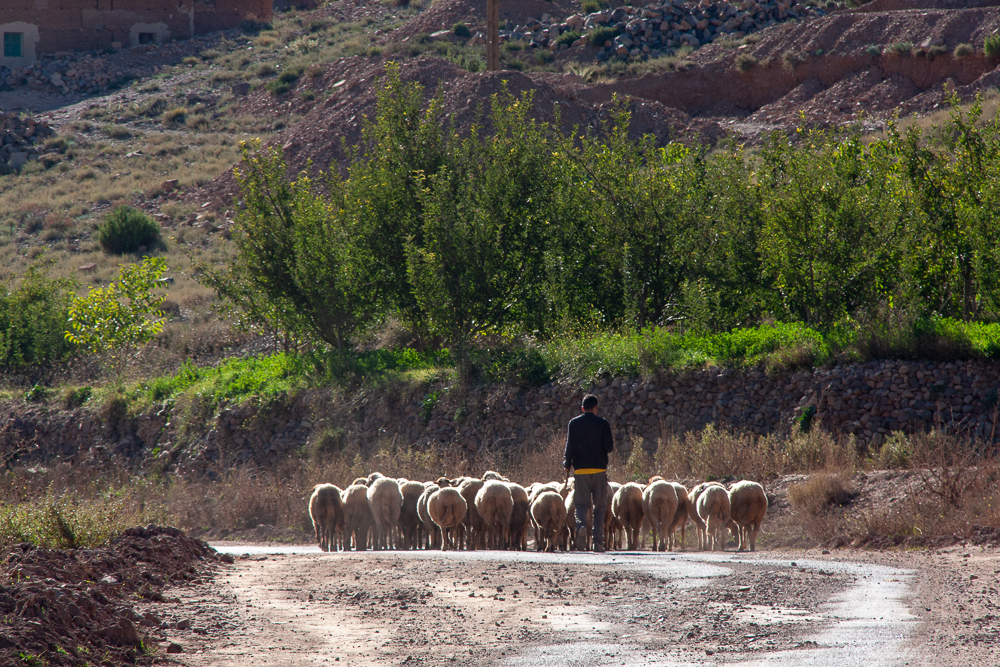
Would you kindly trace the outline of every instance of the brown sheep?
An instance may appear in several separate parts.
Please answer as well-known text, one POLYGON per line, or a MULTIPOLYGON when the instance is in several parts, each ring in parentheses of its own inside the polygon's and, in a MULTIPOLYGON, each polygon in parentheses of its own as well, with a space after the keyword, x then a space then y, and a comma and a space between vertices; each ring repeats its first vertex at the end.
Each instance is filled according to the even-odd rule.
POLYGON ((688 507, 689 503, 687 490, 683 485, 675 482, 671 482, 678 499, 677 509, 669 530, 671 541, 667 548, 674 550, 685 547, 686 529, 686 525, 689 515, 689 511, 688 507), (676 531, 679 528, 681 532, 680 547, 677 546, 676 531))
POLYGON ((452 486, 452 481, 448 478, 443 476, 437 479, 434 483, 440 488, 444 488, 452 486))
POLYGON ((399 480, 399 487, 402 498, 402 503, 399 518, 399 530, 401 546, 405 549, 416 549, 422 532, 422 525, 417 509, 418 500, 425 489, 424 483, 412 481, 399 480))
POLYGON ((697 513, 706 526, 706 548, 713 550, 725 550, 725 531, 730 519, 730 503, 727 490, 722 485, 709 485, 698 495, 697 504, 697 513))
POLYGON ((417 511, 424 528, 423 532, 425 537, 423 548, 428 549, 433 548, 440 549, 440 529, 433 521, 430 516, 428 508, 428 502, 431 495, 442 487, 434 483, 427 483, 418 501, 417 511))
POLYGON ((351 485, 359 485, 367 487, 368 485, 368 478, 366 477, 355 478, 351 483, 351 485))
POLYGON ((482 538, 484 531, 484 523, 475 506, 475 498, 484 483, 481 479, 465 478, 456 487, 466 502, 467 512, 465 516, 464 545, 467 550, 474 550, 483 544, 482 538))
POLYGON ((530 509, 533 522, 536 527, 535 538, 535 544, 538 551, 555 552, 557 534, 565 528, 565 511, 564 500, 559 494, 552 491, 545 491, 535 497, 530 509))
POLYGON ((342 494, 345 527, 344 534, 344 551, 349 550, 353 541, 355 550, 360 551, 367 549, 369 533, 373 520, 367 496, 367 487, 358 484, 347 487, 342 494))
POLYGON ((310 498, 309 511, 314 528, 318 544, 323 552, 337 551, 337 535, 338 529, 342 531, 344 518, 343 505, 340 489, 333 484, 317 484, 310 498))
POLYGON ((398 524, 402 505, 402 497, 398 484, 395 479, 380 476, 372 480, 368 488, 367 495, 374 521, 374 549, 390 549, 395 547, 396 528, 398 524))
POLYGON ((485 481, 495 480, 507 483, 507 482, 511 481, 505 477, 494 471, 488 470, 483 474, 482 479, 485 481))
POLYGON ((628 550, 636 550, 638 546, 638 539, 644 517, 644 513, 642 503, 643 487, 633 481, 622 486, 615 495, 612 504, 612 510, 616 517, 622 524, 627 537, 628 550))
POLYGON ((698 537, 698 550, 705 550, 707 546, 706 525, 699 515, 697 508, 697 501, 700 494, 710 486, 722 486, 716 482, 705 482, 695 486, 688 492, 688 516, 695 525, 698 537))
POLYGON ((643 490, 642 503, 644 516, 652 531, 652 550, 657 551, 665 551, 670 540, 670 527, 673 523, 677 509, 678 501, 676 491, 671 484, 661 479, 650 484, 643 490))
POLYGON ((509 529, 513 505, 512 495, 506 483, 499 480, 487 480, 476 495, 475 500, 476 511, 483 520, 486 547, 492 549, 499 549, 505 545, 506 536, 509 529))
POLYGON ((432 519, 442 532, 442 550, 457 549, 463 530, 463 521, 467 512, 466 501, 456 488, 449 487, 440 489, 432 494, 428 501, 428 511, 432 519))
POLYGON ((745 551, 749 542, 749 551, 755 551, 756 538, 768 507, 767 497, 762 486, 755 482, 744 480, 733 484, 729 491, 730 511, 730 527, 735 529, 738 551, 745 551))
POLYGON ((511 493, 513 503, 509 530, 507 540, 507 549, 525 551, 527 546, 527 536, 528 516, 530 505, 526 489, 515 483, 508 483, 507 485, 511 493))

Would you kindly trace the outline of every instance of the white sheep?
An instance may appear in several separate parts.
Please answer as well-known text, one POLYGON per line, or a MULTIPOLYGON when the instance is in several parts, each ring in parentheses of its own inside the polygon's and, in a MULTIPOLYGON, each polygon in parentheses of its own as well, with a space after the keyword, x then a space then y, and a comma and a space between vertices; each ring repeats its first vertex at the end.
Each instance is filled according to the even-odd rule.
POLYGON ((634 550, 638 549, 639 535, 644 517, 644 513, 642 503, 643 487, 634 482, 629 482, 621 487, 615 495, 612 501, 612 511, 623 526, 627 538, 628 550, 634 550))
POLYGON ((621 487, 621 484, 614 482, 609 482, 608 496, 608 506, 605 513, 605 536, 606 546, 608 549, 621 550, 623 541, 624 527, 620 520, 615 515, 612 508, 613 500, 615 495, 621 487))
POLYGON ((441 488, 435 483, 428 482, 425 486, 424 490, 419 498, 417 507, 418 515, 423 525, 425 538, 423 545, 425 549, 435 548, 440 549, 440 529, 433 521, 429 513, 428 506, 428 502, 431 495, 441 488))
POLYGON ((530 511, 533 523, 536 527, 535 538, 536 550, 554 552, 558 533, 564 529, 566 517, 564 502, 563 498, 557 493, 552 491, 544 491, 537 495, 531 506, 530 511))
POLYGON ((737 537, 738 551, 745 551, 748 545, 750 551, 755 551, 756 538, 768 507, 768 502, 765 491, 761 485, 753 481, 743 480, 732 485, 728 493, 730 504, 730 525, 737 537))
POLYGON ((401 546, 405 549, 416 549, 422 532, 422 524, 417 509, 419 499, 425 489, 425 485, 419 482, 402 480, 397 480, 402 498, 398 529, 399 529, 401 546))
POLYGON ((697 512, 697 501, 700 494, 710 486, 722 486, 716 482, 706 482, 694 486, 688 493, 688 516, 695 525, 698 538, 698 550, 705 550, 707 547, 706 525, 697 512))
POLYGON ((713 550, 725 550, 725 530, 730 520, 730 503, 727 490, 722 485, 709 485, 698 495, 697 504, 697 513, 706 526, 706 548, 713 550))
POLYGON ((643 490, 642 505, 645 519, 647 520, 653 535, 652 547, 654 551, 665 551, 670 540, 670 528, 673 523, 678 503, 676 491, 671 484, 661 479, 650 484, 643 490))
POLYGON ((432 494, 428 501, 428 511, 432 519, 442 532, 442 550, 457 549, 463 530, 463 522, 468 508, 465 500, 456 488, 449 487, 440 489, 432 494))
POLYGON ((526 490, 518 484, 510 482, 507 486, 511 493, 513 503, 507 541, 507 549, 524 551, 527 547, 527 535, 528 517, 530 506, 528 495, 526 490))
POLYGON ((669 530, 670 540, 669 549, 674 550, 684 547, 686 535, 686 525, 689 515, 689 502, 687 489, 681 484, 675 482, 671 482, 677 496, 678 502, 677 509, 669 530), (677 546, 676 531, 679 528, 681 532, 680 547, 677 546))
MULTIPOLYGON (((564 501, 566 513, 565 528, 558 540, 560 545, 564 550, 575 549, 576 519, 576 510, 573 494, 568 494, 564 501)), ((583 549, 588 550, 592 547, 593 531, 593 506, 588 508, 585 517, 585 525, 586 539, 583 549)))
POLYGON ((341 490, 333 484, 317 484, 310 498, 309 505, 309 511, 319 546, 323 552, 336 551, 338 542, 337 533, 343 531, 344 518, 343 503, 341 496, 341 490))
POLYGON ((367 491, 367 495, 374 521, 375 534, 374 539, 374 549, 394 549, 396 528, 399 521, 402 503, 402 497, 397 480, 380 476, 371 480, 367 491))
POLYGON ((476 510, 482 519, 486 548, 498 549, 505 544, 506 536, 509 529, 513 507, 512 495, 506 483, 495 478, 484 482, 474 499, 476 510))
POLYGON ((368 487, 358 484, 353 484, 342 492, 345 528, 344 533, 344 551, 349 550, 353 541, 354 549, 358 551, 367 549, 369 533, 373 519, 367 496, 368 487))
POLYGON ((475 506, 475 498, 484 483, 481 479, 465 477, 456 487, 466 502, 467 510, 464 521, 465 527, 463 533, 464 545, 467 550, 474 550, 483 544, 484 523, 475 506))

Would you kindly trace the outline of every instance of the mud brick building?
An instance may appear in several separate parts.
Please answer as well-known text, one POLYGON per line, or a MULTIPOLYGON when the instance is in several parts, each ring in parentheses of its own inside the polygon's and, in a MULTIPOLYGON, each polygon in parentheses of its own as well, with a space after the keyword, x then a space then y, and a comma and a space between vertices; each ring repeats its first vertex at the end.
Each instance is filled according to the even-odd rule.
POLYGON ((28 65, 41 53, 79 50, 83 51, 163 43, 168 40, 189 38, 195 35, 235 27, 245 20, 267 21, 272 17, 272 0, 0 0, 0 35, 3 39, 0 66, 17 67, 28 65))

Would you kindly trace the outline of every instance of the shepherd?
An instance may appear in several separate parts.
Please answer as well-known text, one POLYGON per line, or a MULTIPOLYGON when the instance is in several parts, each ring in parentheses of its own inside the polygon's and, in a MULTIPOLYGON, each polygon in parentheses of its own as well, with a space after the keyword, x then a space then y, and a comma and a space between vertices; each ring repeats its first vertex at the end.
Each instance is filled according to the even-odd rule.
POLYGON ((613 450, 613 437, 609 422, 597 415, 598 399, 594 394, 587 394, 582 401, 582 414, 572 419, 568 425, 564 462, 567 482, 572 468, 574 471, 575 483, 573 500, 576 518, 575 547, 582 552, 586 543, 586 518, 589 510, 593 507, 593 552, 605 552, 604 539, 604 519, 607 507, 609 487, 607 477, 608 456, 613 450))

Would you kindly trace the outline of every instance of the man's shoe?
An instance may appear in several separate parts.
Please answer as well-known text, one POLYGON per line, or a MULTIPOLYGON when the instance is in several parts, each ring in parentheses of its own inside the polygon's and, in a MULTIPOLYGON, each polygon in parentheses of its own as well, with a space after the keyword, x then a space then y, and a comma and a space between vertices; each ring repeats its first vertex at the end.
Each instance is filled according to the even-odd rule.
POLYGON ((606 550, 604 546, 600 544, 595 543, 593 547, 593 552, 596 553, 602 553, 606 552, 606 550))
POLYGON ((585 528, 581 528, 577 530, 575 541, 575 549, 578 551, 585 551, 587 537, 585 528))

